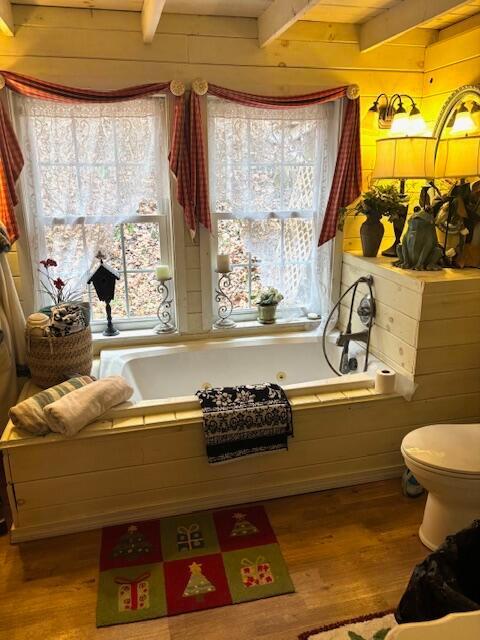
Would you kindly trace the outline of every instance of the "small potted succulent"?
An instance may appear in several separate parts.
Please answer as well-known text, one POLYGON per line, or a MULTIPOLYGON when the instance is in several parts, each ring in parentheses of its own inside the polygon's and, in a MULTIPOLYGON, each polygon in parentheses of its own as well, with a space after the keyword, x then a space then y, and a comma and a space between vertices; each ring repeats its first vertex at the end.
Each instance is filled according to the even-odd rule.
MULTIPOLYGON (((360 234, 362 245, 363 255, 367 257, 376 257, 384 234, 384 229, 381 219, 384 215, 394 226, 396 239, 395 248, 399 241, 405 223, 406 213, 405 201, 394 184, 387 185, 375 185, 365 192, 353 206, 355 215, 362 214, 366 216, 365 222, 361 225, 360 234)), ((392 248, 392 252, 384 252, 388 255, 393 255, 397 252, 392 248)))
POLYGON ((277 306, 283 299, 284 297, 275 287, 268 287, 260 292, 257 298, 258 320, 261 324, 271 324, 275 323, 277 306))

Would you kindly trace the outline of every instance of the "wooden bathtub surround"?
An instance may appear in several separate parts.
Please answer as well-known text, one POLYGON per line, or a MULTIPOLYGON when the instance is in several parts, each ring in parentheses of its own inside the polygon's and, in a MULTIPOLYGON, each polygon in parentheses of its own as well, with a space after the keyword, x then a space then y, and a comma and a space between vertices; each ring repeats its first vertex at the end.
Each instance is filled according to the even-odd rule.
POLYGON ((0 559, 5 580, 0 581, 0 637, 13 640, 30 640, 35 637, 44 640, 138 640, 246 640, 293 640, 303 631, 370 612, 392 608, 398 604, 414 565, 423 559, 427 552, 416 535, 424 506, 424 499, 412 500, 401 496, 399 481, 395 479, 361 486, 274 500, 264 504, 276 533, 296 589, 296 594, 179 616, 96 630, 95 623, 100 535, 98 530, 12 546, 6 536, 0 539, 0 559))
POLYGON ((147 411, 138 407, 119 409, 82 430, 75 438, 69 439, 54 433, 42 438, 22 436, 9 425, 2 440, 9 495, 14 521, 11 537, 14 542, 86 529, 133 519, 140 519, 304 492, 398 475, 401 470, 397 442, 406 429, 396 424, 392 432, 375 423, 375 415, 384 413, 384 403, 400 402, 396 396, 378 396, 372 387, 357 381, 341 391, 331 389, 306 395, 295 385, 291 399, 294 413, 295 435, 286 452, 242 460, 226 465, 209 465, 206 458, 201 413, 196 400, 164 404, 163 409, 150 403, 147 411))

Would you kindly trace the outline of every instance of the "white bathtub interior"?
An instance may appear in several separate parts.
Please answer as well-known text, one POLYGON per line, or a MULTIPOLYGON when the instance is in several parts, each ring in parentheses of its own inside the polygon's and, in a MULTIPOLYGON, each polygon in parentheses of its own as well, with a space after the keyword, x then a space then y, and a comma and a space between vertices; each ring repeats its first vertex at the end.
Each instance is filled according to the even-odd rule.
MULTIPOLYGON (((321 338, 317 333, 284 336, 236 338, 192 342, 160 346, 101 351, 100 377, 111 375, 123 375, 134 389, 132 401, 136 402, 194 395, 197 390, 206 386, 229 386, 270 382, 276 382, 282 386, 329 379, 339 380, 328 366, 323 354, 321 338)), ((335 337, 330 335, 327 345, 329 358, 335 367, 339 366, 341 351, 335 344, 335 337)), ((352 342, 350 355, 356 355, 359 363, 358 372, 363 372, 364 350, 352 342)), ((372 376, 381 363, 371 355, 369 362, 369 372, 372 376)))

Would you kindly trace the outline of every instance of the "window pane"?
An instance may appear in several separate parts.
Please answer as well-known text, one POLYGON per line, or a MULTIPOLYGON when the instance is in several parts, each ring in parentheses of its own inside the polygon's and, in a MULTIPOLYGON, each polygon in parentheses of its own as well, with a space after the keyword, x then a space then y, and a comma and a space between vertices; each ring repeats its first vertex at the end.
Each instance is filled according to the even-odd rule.
MULTIPOLYGON (((57 261, 56 275, 86 288, 87 277, 98 264, 96 257, 99 250, 105 255, 105 261, 123 275, 116 287, 116 298, 112 304, 113 316, 118 318, 151 316, 158 300, 151 274, 134 275, 131 271, 150 269, 160 261, 160 237, 158 219, 154 222, 146 216, 169 215, 169 182, 167 148, 168 140, 165 101, 159 98, 147 98, 115 103, 60 103, 16 95, 15 100, 18 127, 26 163, 23 173, 25 190, 25 211, 32 234, 32 260, 35 271, 40 260, 50 256, 57 261), (145 214, 145 225, 128 219, 145 214), (125 293, 125 279, 131 290, 125 293), (58 219, 58 224, 51 225, 52 218, 58 219)), ((90 289, 94 318, 105 320, 104 304, 99 302, 94 291, 90 289)), ((34 306, 43 306, 47 300, 40 294, 34 306)), ((34 289, 40 289, 37 281, 34 289)))
POLYGON ((284 189, 284 201, 282 207, 283 210, 296 212, 313 210, 315 194, 314 187, 314 171, 312 166, 285 166, 284 189))
POLYGON ((40 176, 41 211, 44 216, 53 217, 53 216, 60 217, 71 215, 75 215, 79 209, 80 203, 80 196, 77 175, 75 167, 71 166, 65 166, 56 165, 52 166, 43 166, 42 172, 40 176))
POLYGON ((37 140, 37 155, 39 163, 73 163, 75 160, 73 134, 69 118, 58 117, 52 120, 48 118, 40 117, 32 117, 32 129, 34 130, 37 140))
POLYGON ((159 302, 159 295, 157 289, 158 283, 155 279, 153 271, 150 273, 128 273, 129 297, 130 315, 133 317, 148 317, 155 316, 159 302))
POLYGON ((309 163, 313 164, 315 162, 317 135, 317 121, 313 120, 305 121, 290 121, 286 123, 284 130, 284 161, 288 163, 309 163))
POLYGON ((249 178, 250 188, 250 211, 255 212, 266 212, 279 211, 281 203, 281 171, 279 167, 265 167, 252 165, 249 178))
POLYGON ((109 117, 102 117, 98 115, 95 117, 82 117, 79 112, 75 120, 75 125, 72 129, 76 138, 77 144, 78 161, 83 164, 100 163, 115 163, 115 144, 113 120, 109 117))
POLYGON ((218 220, 218 254, 229 254, 232 264, 243 264, 247 263, 249 258, 247 249, 244 238, 243 231, 250 222, 242 220, 218 220))
POLYGON ((281 162, 282 146, 282 122, 277 120, 252 119, 250 122, 250 142, 249 146, 250 152, 250 160, 254 163, 277 162, 281 162))
POLYGON ((311 256, 314 244, 312 219, 292 218, 284 221, 284 244, 285 258, 286 262, 294 262, 308 261, 311 256))
POLYGON ((127 269, 146 269, 151 268, 160 262, 160 236, 158 223, 147 223, 143 224, 131 223, 126 223, 123 225, 124 231, 124 240, 125 254, 127 269))
POLYGON ((230 275, 231 286, 227 288, 224 287, 224 290, 233 303, 234 309, 248 308, 250 307, 248 289, 249 291, 248 282, 248 269, 244 267, 235 267, 230 275))
POLYGON ((329 275, 330 247, 317 252, 315 235, 321 223, 321 214, 328 200, 328 187, 333 169, 330 160, 338 130, 337 124, 338 112, 334 104, 315 105, 284 110, 272 110, 236 104, 216 98, 208 98, 208 109, 210 178, 213 210, 217 213, 218 252, 230 254, 232 266, 241 265, 246 271, 242 285, 243 296, 237 305, 245 307, 247 298, 251 306, 260 288, 274 286, 284 295, 283 307, 304 307, 318 312, 325 302, 328 283, 319 282, 322 276, 314 277, 313 273, 329 275), (230 219, 222 219, 227 213, 230 219))
POLYGON ((282 225, 280 219, 270 218, 269 219, 255 220, 250 221, 245 229, 245 241, 254 260, 258 260, 262 263, 266 261, 281 261, 282 225))

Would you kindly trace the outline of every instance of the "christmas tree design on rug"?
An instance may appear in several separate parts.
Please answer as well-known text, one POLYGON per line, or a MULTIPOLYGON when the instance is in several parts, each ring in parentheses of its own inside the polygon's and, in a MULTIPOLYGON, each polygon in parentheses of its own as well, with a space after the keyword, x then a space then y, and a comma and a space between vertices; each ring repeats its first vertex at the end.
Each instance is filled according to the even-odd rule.
POLYGON ((189 567, 191 574, 187 585, 183 593, 183 597, 190 597, 194 596, 201 601, 204 594, 212 592, 216 590, 209 580, 203 575, 201 569, 202 565, 194 561, 189 567))
POLYGON ((233 519, 235 520, 235 524, 233 529, 230 535, 233 537, 238 536, 244 536, 253 534, 258 533, 258 529, 246 519, 246 515, 238 512, 233 514, 233 519))
POLYGON ((152 546, 145 538, 145 537, 138 529, 136 525, 130 525, 127 530, 127 531, 119 540, 112 552, 112 556, 115 558, 128 557, 132 559, 144 554, 151 552, 152 546))
POLYGON ((227 509, 104 528, 102 538, 97 614, 97 626, 104 626, 154 618, 249 601, 293 592, 294 588, 273 530, 263 506, 252 506, 239 509, 227 509))

